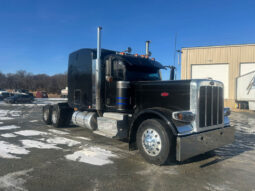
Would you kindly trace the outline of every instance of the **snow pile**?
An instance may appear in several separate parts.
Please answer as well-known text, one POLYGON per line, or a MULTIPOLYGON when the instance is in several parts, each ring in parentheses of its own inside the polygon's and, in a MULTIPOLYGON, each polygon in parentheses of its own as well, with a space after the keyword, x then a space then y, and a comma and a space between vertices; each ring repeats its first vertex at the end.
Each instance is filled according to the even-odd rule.
POLYGON ((32 120, 28 122, 34 123, 39 121, 37 120, 32 120))
POLYGON ((18 136, 12 133, 4 133, 6 134, 1 134, 2 137, 9 138, 15 137, 18 136))
POLYGON ((4 141, 0 141, 0 158, 12 158, 17 159, 21 158, 14 155, 22 155, 27 154, 31 151, 29 151, 22 147, 15 145, 9 143, 4 141))
POLYGON ((62 137, 57 137, 53 138, 50 138, 45 141, 48 143, 55 144, 59 144, 66 145, 70 147, 80 144, 81 144, 80 142, 70 139, 69 139, 62 137))
POLYGON ((14 132, 15 134, 25 136, 34 136, 43 135, 47 135, 48 133, 40 131, 34 130, 24 130, 20 131, 14 132))
POLYGON ((92 147, 88 148, 84 148, 83 150, 77 151, 72 154, 66 155, 65 158, 69 160, 86 163, 100 166, 113 163, 114 162, 109 159, 111 157, 116 157, 114 158, 118 157, 110 151, 96 147, 92 147))
POLYGON ((27 191, 27 189, 25 189, 23 185, 26 183, 26 180, 20 177, 25 176, 27 176, 27 172, 28 173, 34 170, 32 169, 28 169, 30 170, 26 170, 10 173, 0 177, 0 190, 5 190, 9 191, 13 190, 20 191, 27 191))
POLYGON ((53 133, 61 135, 65 135, 69 134, 69 133, 58 130, 52 129, 47 130, 53 133))
POLYGON ((22 112, 21 111, 13 110, 14 111, 10 111, 9 114, 13 117, 19 117, 20 116, 22 112))
POLYGON ((17 129, 21 127, 14 125, 9 125, 7 126, 2 126, 1 125, 0 130, 6 130, 17 129))
POLYGON ((50 144, 41 142, 42 141, 28 140, 21 140, 21 141, 25 148, 32 148, 47 149, 62 149, 58 147, 54 144, 50 144))

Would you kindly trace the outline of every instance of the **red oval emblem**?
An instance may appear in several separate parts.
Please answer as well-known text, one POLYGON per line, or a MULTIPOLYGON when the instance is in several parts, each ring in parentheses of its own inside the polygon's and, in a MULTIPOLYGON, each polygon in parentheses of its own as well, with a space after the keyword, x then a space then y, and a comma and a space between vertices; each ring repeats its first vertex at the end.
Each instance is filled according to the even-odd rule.
POLYGON ((161 95, 163 97, 169 96, 169 93, 165 92, 162 92, 161 95))

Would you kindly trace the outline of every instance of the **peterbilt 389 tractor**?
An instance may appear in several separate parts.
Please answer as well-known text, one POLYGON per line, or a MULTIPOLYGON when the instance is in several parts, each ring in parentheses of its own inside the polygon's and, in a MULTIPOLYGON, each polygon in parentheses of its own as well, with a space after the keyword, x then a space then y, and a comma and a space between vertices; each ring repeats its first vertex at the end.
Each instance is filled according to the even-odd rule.
POLYGON ((166 68, 162 65, 149 57, 148 45, 146 55, 142 56, 116 51, 101 49, 101 28, 98 28, 98 36, 97 49, 80 49, 70 54, 68 68, 68 102, 49 105, 43 107, 43 119, 46 124, 52 124, 56 127, 67 127, 71 121, 75 125, 88 128, 95 133, 118 139, 128 140, 130 150, 138 149, 141 154, 148 162, 160 165, 164 164, 171 160, 183 161, 194 156, 210 151, 233 142, 234 138, 234 129, 230 124, 228 116, 230 112, 229 108, 224 108, 223 83, 218 81, 205 79, 201 80, 173 80, 173 71, 170 80, 166 81, 161 80, 160 70, 166 68))

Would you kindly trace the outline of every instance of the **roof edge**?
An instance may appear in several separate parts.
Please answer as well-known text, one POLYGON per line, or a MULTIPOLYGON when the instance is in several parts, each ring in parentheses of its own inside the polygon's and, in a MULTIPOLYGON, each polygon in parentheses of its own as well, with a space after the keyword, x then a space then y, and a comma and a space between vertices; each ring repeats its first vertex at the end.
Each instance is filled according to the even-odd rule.
POLYGON ((182 47, 182 51, 184 49, 198 49, 211 48, 215 48, 230 47, 235 47, 250 46, 255 46, 255 43, 250 43, 248 44, 231 44, 227 45, 229 44, 223 45, 216 45, 202 46, 186 47, 182 47))

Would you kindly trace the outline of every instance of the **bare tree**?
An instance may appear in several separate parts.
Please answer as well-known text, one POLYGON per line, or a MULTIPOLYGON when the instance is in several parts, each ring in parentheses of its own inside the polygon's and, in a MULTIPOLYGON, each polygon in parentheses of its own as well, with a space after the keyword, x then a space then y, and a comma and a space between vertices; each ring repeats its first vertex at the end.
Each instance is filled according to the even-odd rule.
POLYGON ((66 87, 67 85, 67 75, 66 73, 62 74, 58 74, 51 76, 44 74, 39 74, 35 75, 31 73, 29 73, 23 70, 19 70, 21 71, 17 71, 14 75, 13 73, 4 74, 0 71, 0 88, 9 89, 26 89, 31 91, 35 91, 39 90, 43 91, 47 91, 50 93, 60 93, 60 90, 66 87))

